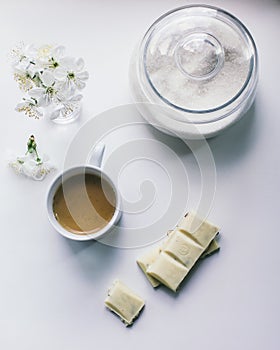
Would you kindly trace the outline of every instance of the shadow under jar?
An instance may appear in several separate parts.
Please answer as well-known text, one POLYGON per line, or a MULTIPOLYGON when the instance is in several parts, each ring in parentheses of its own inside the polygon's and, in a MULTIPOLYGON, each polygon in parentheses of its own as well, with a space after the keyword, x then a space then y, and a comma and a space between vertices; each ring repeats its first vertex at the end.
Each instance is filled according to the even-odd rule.
POLYGON ((215 7, 203 5, 191 5, 168 12, 155 21, 146 33, 132 56, 130 67, 130 85, 133 98, 139 111, 147 121, 166 133, 185 139, 196 139, 213 137, 237 121, 251 106, 255 96, 258 77, 258 62, 257 51, 253 38, 247 29, 236 17, 225 11, 215 7))

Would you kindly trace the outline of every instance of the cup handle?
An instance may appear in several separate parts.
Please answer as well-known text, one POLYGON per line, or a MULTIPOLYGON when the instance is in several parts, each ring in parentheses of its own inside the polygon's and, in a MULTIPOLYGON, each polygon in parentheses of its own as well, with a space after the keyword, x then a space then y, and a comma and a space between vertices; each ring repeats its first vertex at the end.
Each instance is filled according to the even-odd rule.
POLYGON ((96 167, 101 168, 101 166, 103 158, 105 148, 105 144, 101 143, 98 143, 94 148, 92 152, 91 156, 89 160, 90 165, 92 165, 96 167))

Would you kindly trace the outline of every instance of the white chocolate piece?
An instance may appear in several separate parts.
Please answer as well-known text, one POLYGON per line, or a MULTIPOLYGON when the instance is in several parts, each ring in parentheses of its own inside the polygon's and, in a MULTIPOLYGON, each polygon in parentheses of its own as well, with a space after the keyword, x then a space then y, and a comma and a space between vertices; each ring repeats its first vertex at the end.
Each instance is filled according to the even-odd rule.
POLYGON ((149 266, 147 270, 147 274, 153 277, 162 283, 175 292, 176 292, 178 287, 189 271, 190 270, 164 252, 161 252, 155 262, 149 266))
POLYGON ((213 239, 208 247, 205 251, 201 256, 200 259, 202 259, 211 255, 216 252, 220 249, 220 247, 216 239, 213 239))
MULTIPOLYGON (((220 249, 220 247, 215 237, 210 243, 209 245, 200 257, 201 259, 209 256, 216 252, 220 249)), ((164 241, 160 250, 164 250, 169 241, 174 233, 178 230, 178 227, 177 227, 173 230, 169 230, 167 233, 167 240, 164 241)), ((185 234, 184 230, 182 230, 184 234, 185 234)))
POLYGON ((145 304, 144 300, 137 295, 119 280, 116 280, 113 284, 113 286, 109 289, 107 298, 105 300, 105 305, 112 311, 118 315, 127 326, 132 324, 134 320, 139 314, 145 304))
POLYGON ((195 213, 191 212, 181 219, 177 226, 179 229, 187 235, 191 235, 192 238, 199 244, 206 249, 217 234, 219 232, 219 228, 208 222, 204 221, 200 218, 199 218, 195 213))
MULTIPOLYGON (((150 265, 153 264, 158 257, 162 250, 162 247, 157 247, 151 250, 150 250, 143 255, 137 259, 137 263, 144 273, 148 280, 154 288, 158 287, 161 283, 153 277, 151 275, 147 274, 147 270, 150 265)), ((210 244, 205 251, 199 258, 200 259, 204 258, 212 254, 220 249, 219 245, 215 239, 210 243, 210 244)), ((169 238, 165 243, 164 241, 163 247, 167 247, 167 249, 163 249, 166 253, 174 256, 172 253, 172 248, 170 249, 169 241, 173 235, 176 231, 175 229, 174 231, 170 232, 169 234, 169 238)), ((185 262, 186 265, 189 269, 191 265, 189 265, 185 262)), ((183 262, 183 259, 180 260, 183 262)))
POLYGON ((153 277, 147 274, 147 270, 150 265, 157 259, 161 251, 159 247, 153 248, 155 249, 150 250, 142 256, 141 257, 137 259, 137 263, 142 270, 146 276, 148 280, 154 288, 158 287, 160 284, 160 282, 153 277))
POLYGON ((168 254, 180 262, 186 267, 190 270, 195 263, 203 252, 204 248, 191 238, 179 230, 175 230, 173 234, 170 237, 164 248, 164 252, 168 254))

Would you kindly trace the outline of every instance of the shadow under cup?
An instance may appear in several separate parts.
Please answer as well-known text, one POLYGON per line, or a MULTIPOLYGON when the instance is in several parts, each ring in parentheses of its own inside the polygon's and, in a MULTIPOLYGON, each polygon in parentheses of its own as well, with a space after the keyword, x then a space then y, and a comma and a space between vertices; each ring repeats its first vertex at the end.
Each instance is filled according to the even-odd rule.
POLYGON ((109 176, 97 167, 89 166, 82 166, 72 168, 64 172, 55 179, 48 192, 47 201, 47 208, 49 220, 53 226, 59 233, 68 238, 81 241, 100 238, 116 224, 121 215, 120 208, 120 199, 118 191, 109 176))

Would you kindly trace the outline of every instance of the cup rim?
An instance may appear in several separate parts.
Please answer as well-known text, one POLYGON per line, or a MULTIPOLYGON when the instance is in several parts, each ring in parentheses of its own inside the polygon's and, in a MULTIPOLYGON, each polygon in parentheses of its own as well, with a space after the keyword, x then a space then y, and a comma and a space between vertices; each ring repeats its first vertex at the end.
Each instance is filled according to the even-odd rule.
POLYGON ((120 195, 115 185, 108 174, 98 167, 90 165, 78 165, 70 168, 61 172, 54 178, 47 192, 46 203, 47 212, 48 218, 51 224, 55 230, 63 236, 72 240, 79 241, 97 240, 103 236, 111 230, 118 221, 121 215, 121 210, 120 208, 121 204, 120 195), (62 226, 59 223, 56 219, 53 212, 53 198, 58 188, 63 181, 63 177, 68 175, 73 172, 73 176, 79 172, 87 173, 88 169, 92 174, 92 172, 97 173, 100 177, 103 176, 112 188, 114 192, 116 200, 115 211, 112 217, 108 223, 100 230, 94 233, 84 234, 76 234, 72 232, 67 230, 62 226))

